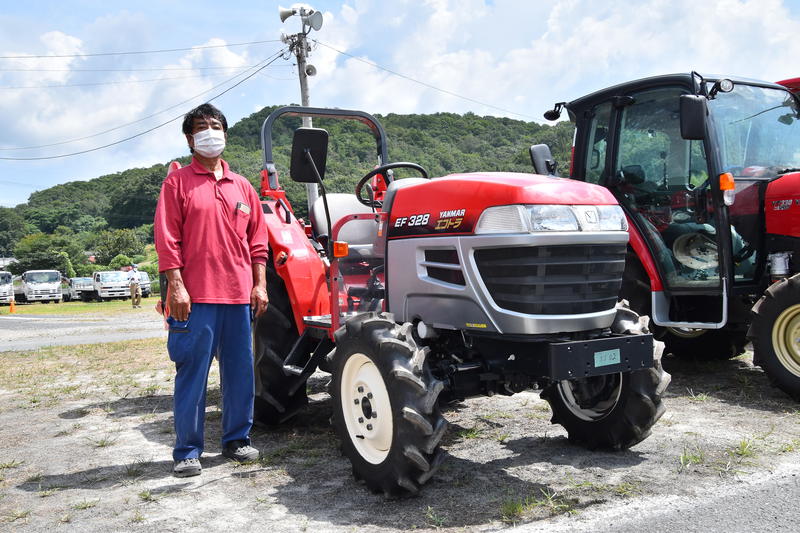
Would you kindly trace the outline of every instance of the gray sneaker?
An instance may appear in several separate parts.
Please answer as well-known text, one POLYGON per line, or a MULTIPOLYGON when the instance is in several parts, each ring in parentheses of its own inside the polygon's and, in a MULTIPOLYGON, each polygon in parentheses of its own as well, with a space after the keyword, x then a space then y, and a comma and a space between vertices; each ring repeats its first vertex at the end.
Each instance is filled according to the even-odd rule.
POLYGON ((227 458, 240 462, 254 461, 258 459, 260 454, 259 450, 251 446, 244 441, 238 440, 240 441, 231 441, 225 445, 222 451, 222 455, 227 458))
POLYGON ((174 463, 173 473, 175 477, 187 477, 196 476, 201 474, 202 468, 198 458, 188 458, 174 463))

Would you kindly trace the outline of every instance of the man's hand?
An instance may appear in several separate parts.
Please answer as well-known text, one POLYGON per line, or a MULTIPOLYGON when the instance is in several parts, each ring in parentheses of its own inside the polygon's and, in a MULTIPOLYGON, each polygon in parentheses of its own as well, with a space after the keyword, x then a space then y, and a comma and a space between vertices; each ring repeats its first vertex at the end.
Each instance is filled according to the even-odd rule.
POLYGON ((184 285, 178 269, 166 271, 168 281, 168 305, 169 315, 178 321, 184 321, 188 320, 191 309, 191 299, 184 285))
POLYGON ((269 302, 266 290, 262 286, 257 286, 252 289, 250 298, 251 308, 254 312, 255 317, 261 316, 266 310, 269 302))

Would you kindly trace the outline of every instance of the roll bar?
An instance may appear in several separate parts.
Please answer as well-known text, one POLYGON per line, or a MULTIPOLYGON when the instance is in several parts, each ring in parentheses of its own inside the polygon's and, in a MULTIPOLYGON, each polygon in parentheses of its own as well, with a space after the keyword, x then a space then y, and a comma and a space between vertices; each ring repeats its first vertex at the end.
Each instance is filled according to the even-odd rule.
POLYGON ((267 172, 270 188, 274 189, 278 188, 277 175, 277 170, 274 162, 272 150, 272 128, 275 121, 283 115, 342 119, 358 121, 368 126, 376 139, 377 154, 379 158, 379 164, 385 164, 388 160, 388 150, 385 130, 375 117, 367 113, 361 111, 331 108, 320 108, 297 106, 284 106, 273 111, 264 121, 261 131, 261 139, 264 158, 264 168, 267 172))

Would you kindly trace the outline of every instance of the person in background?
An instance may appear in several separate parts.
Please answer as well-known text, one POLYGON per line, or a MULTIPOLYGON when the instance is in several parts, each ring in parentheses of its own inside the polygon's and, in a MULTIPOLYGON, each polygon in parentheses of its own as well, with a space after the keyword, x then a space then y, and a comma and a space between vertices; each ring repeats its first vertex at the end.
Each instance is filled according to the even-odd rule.
POLYGON ((141 280, 137 265, 131 265, 131 269, 128 274, 128 279, 130 291, 130 296, 133 308, 141 308, 141 301, 142 293, 140 285, 141 280))
POLYGON ((166 313, 169 330, 167 346, 170 358, 176 365, 174 392, 174 417, 176 441, 173 451, 173 475, 180 477, 199 475, 201 471, 200 457, 204 449, 204 425, 207 379, 213 357, 217 355, 220 370, 223 412, 222 455, 239 462, 250 461, 259 458, 259 451, 251 446, 249 434, 253 424, 254 374, 251 329, 251 317, 263 315, 268 303, 266 288, 267 232, 258 195, 248 180, 232 172, 221 156, 225 147, 227 123, 223 114, 211 104, 203 104, 185 114, 182 129, 193 157, 190 165, 171 172, 163 183, 155 214, 154 231, 160 271, 166 275, 168 288, 166 313))

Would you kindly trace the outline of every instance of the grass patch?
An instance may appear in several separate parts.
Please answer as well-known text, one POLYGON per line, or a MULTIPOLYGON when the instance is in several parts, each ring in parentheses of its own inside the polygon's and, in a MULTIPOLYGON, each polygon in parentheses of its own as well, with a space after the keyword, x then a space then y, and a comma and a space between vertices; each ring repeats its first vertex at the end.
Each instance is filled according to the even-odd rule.
POLYGON ((148 502, 152 502, 156 501, 156 497, 154 496, 150 490, 144 490, 139 493, 138 496, 141 501, 148 502))
POLYGON ((440 514, 434 509, 430 506, 427 506, 425 515, 427 524, 437 529, 446 526, 446 516, 440 514))
POLYGON ((475 425, 471 428, 461 429, 457 434, 459 438, 464 439, 473 439, 480 438, 484 430, 475 425))
POLYGON ((13 461, 3 462, 5 463, 0 463, 0 470, 11 469, 16 468, 24 464, 24 461, 12 460, 13 461))
POLYGON ((701 465, 705 463, 706 459, 705 453, 703 449, 696 445, 691 448, 684 446, 683 452, 679 455, 679 467, 678 471, 680 472, 684 471, 688 467, 694 465, 701 465))
POLYGON ((740 459, 755 457, 756 453, 754 441, 755 440, 746 438, 741 440, 738 444, 732 447, 728 450, 728 454, 732 457, 740 459))
POLYGON ((84 500, 72 505, 71 508, 75 510, 86 510, 95 507, 99 503, 99 499, 97 500, 84 500))
POLYGON ((690 401, 697 403, 702 403, 707 402, 710 398, 708 394, 704 393, 695 394, 695 392, 690 388, 687 389, 690 401))
MULTIPOLYGON (((87 302, 77 301, 63 302, 59 304, 51 303, 30 303, 22 304, 18 302, 15 306, 15 314, 22 315, 51 315, 55 316, 64 315, 99 315, 103 316, 128 314, 136 316, 142 316, 156 311, 146 302, 151 301, 154 306, 157 299, 148 300, 143 298, 143 307, 139 309, 132 309, 130 301, 114 300, 99 302, 87 302)), ((0 316, 11 314, 9 306, 1 306, 0 311, 0 316)))
POLYGON ((796 451, 800 448, 800 439, 794 439, 781 445, 779 449, 780 453, 788 453, 796 451))
POLYGON ((23 510, 17 509, 11 511, 5 515, 5 520, 12 523, 21 520, 27 520, 27 519, 31 512, 30 510, 23 510))
POLYGON ((548 489, 540 489, 539 495, 531 496, 521 500, 517 499, 512 499, 506 500, 501 504, 500 515, 501 520, 505 523, 514 525, 522 519, 525 515, 538 509, 542 510, 549 516, 553 516, 563 514, 571 514, 576 512, 575 507, 576 499, 568 499, 561 495, 556 491, 552 491, 548 489))

